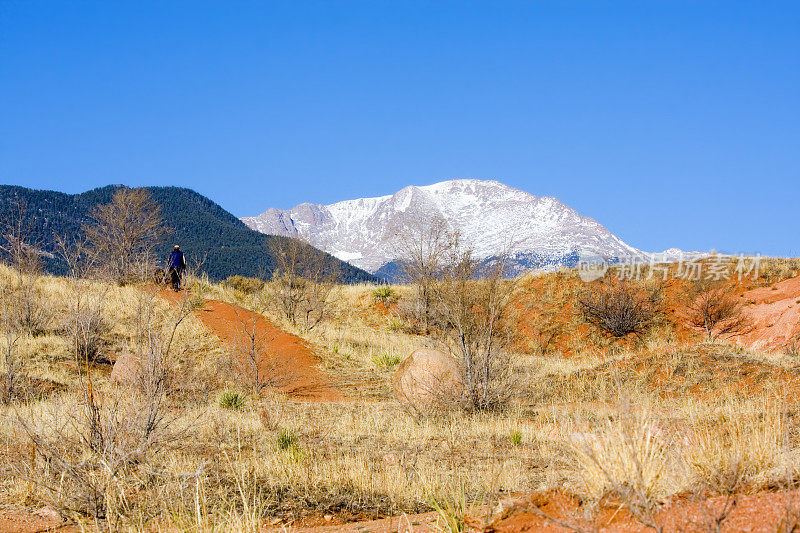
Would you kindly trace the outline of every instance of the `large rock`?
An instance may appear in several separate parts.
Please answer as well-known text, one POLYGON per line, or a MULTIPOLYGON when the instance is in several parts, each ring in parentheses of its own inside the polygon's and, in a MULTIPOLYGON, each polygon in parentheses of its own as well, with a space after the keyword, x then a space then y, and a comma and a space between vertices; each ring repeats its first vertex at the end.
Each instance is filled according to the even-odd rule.
POLYGON ((396 398, 404 405, 419 410, 423 410, 441 403, 449 403, 457 400, 461 387, 460 371, 456 361, 449 355, 437 350, 422 348, 415 351, 400 364, 394 375, 393 382, 393 391, 396 398))
POLYGON ((139 375, 142 366, 140 358, 133 354, 127 353, 123 353, 118 355, 112 369, 110 376, 110 380, 113 384, 129 386, 134 384, 139 375))

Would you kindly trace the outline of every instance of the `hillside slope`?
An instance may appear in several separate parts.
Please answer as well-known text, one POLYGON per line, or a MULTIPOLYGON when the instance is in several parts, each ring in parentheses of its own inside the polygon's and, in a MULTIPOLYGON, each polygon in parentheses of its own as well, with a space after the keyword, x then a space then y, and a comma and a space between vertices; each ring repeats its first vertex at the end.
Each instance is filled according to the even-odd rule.
MULTIPOLYGON (((205 258, 202 269, 213 280, 223 279, 231 275, 257 276, 272 273, 274 263, 269 244, 278 237, 264 235, 248 228, 237 218, 209 199, 189 189, 176 187, 144 187, 162 208, 165 225, 171 229, 170 235, 158 250, 160 256, 166 258, 173 243, 180 244, 190 262, 205 258)), ((110 201, 118 186, 108 186, 73 195, 52 191, 35 190, 16 186, 0 185, 0 216, 5 216, 12 202, 22 200, 26 207, 26 221, 30 227, 31 239, 46 252, 53 253, 55 235, 75 236, 80 234, 82 224, 89 222, 89 213, 94 206, 110 201)), ((372 281, 378 279, 353 266, 330 257, 341 269, 343 280, 347 282, 372 281)), ((56 257, 48 257, 45 262, 46 270, 58 274, 63 272, 64 266, 56 257)))

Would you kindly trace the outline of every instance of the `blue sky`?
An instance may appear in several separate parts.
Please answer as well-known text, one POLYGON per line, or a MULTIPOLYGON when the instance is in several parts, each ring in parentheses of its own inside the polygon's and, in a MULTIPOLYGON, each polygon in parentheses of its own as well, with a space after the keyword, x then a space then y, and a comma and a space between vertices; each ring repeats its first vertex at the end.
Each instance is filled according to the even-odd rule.
POLYGON ((493 178, 538 195, 551 195, 603 224, 631 245, 653 251, 671 247, 800 256, 800 2, 738 1, 441 1, 134 2, 22 1, 0 0, 0 182, 76 193, 110 183, 187 186, 205 194, 238 216, 254 215, 271 206, 287 208, 301 202, 327 203, 358 197, 389 194, 409 184, 422 185, 457 177, 493 178))

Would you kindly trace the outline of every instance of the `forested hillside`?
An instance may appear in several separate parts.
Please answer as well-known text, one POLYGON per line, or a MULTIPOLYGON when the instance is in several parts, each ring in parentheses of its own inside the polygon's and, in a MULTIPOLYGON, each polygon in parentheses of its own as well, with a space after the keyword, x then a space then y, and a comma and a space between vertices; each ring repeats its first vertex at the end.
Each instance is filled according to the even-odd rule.
MULTIPOLYGON (((169 230, 169 236, 158 248, 160 256, 166 258, 173 244, 179 244, 186 254, 190 263, 203 260, 202 270, 215 280, 223 279, 231 275, 256 276, 270 275, 274 267, 270 243, 282 237, 264 235, 248 228, 237 218, 209 199, 189 189, 176 187, 145 187, 152 197, 161 207, 165 225, 169 230)), ((25 207, 25 222, 28 227, 29 239, 52 257, 45 258, 45 267, 50 273, 63 274, 64 264, 53 254, 56 235, 74 238, 81 235, 81 225, 91 222, 89 214, 94 206, 109 202, 118 186, 112 185, 73 195, 52 191, 35 190, 16 186, 0 185, 0 217, 7 217, 10 209, 20 200, 25 207)), ((330 260, 340 266, 343 282, 375 281, 379 279, 330 255, 330 260)))

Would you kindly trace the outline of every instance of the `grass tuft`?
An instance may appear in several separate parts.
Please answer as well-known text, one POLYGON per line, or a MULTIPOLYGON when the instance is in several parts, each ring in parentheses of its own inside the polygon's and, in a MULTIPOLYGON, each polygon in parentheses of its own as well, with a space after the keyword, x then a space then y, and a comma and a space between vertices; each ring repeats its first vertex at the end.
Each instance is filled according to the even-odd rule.
POLYGON ((225 389, 218 395, 218 405, 224 409, 235 410, 239 410, 243 409, 246 403, 246 396, 241 392, 234 389, 225 389))

